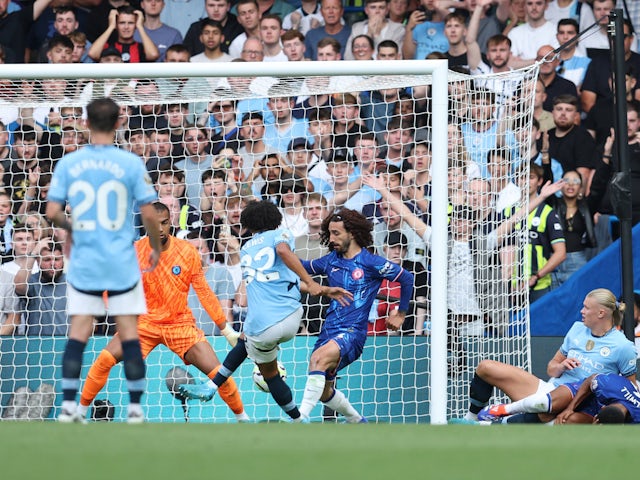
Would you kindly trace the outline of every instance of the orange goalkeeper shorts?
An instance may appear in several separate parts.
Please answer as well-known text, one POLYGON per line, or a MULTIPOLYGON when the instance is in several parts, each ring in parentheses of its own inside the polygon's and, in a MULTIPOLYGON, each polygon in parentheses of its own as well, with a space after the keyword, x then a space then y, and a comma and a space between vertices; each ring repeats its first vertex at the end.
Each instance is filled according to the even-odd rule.
POLYGON ((184 361, 184 356, 197 342, 206 341, 204 333, 201 329, 197 328, 193 322, 174 324, 159 324, 143 321, 138 323, 138 332, 142 354, 144 359, 157 346, 161 343, 179 356, 184 361))

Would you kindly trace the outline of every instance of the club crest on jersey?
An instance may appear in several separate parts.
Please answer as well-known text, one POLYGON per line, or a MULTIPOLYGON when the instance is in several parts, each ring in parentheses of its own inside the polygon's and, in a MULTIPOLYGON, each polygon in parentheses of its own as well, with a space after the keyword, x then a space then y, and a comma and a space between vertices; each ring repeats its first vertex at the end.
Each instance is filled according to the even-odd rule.
POLYGON ((179 275, 181 272, 181 267, 178 265, 176 265, 172 267, 172 273, 175 275, 179 275))
POLYGON ((363 270, 360 268, 356 268, 351 272, 351 276, 353 280, 359 280, 363 278, 364 274, 363 270))
POLYGON ((611 352, 610 348, 605 346, 600 349, 600 355, 603 357, 607 357, 609 356, 611 352))
POLYGON ((593 340, 588 340, 586 343, 585 349, 588 351, 590 351, 594 348, 595 344, 593 340))

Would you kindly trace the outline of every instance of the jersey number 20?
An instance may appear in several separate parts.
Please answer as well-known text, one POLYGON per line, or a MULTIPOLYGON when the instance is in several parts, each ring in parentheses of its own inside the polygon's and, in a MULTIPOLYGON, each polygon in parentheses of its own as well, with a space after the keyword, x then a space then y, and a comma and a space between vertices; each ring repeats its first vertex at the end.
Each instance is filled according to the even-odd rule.
POLYGON ((98 224, 101 228, 110 231, 116 231, 121 229, 126 220, 128 199, 127 189, 122 182, 115 180, 110 180, 102 184, 95 190, 93 185, 83 180, 79 180, 72 183, 69 190, 70 198, 80 193, 84 198, 72 209, 73 229, 83 231, 95 231, 98 224), (115 212, 109 212, 109 199, 111 195, 115 200, 115 212), (95 206, 95 217, 85 215, 95 206))

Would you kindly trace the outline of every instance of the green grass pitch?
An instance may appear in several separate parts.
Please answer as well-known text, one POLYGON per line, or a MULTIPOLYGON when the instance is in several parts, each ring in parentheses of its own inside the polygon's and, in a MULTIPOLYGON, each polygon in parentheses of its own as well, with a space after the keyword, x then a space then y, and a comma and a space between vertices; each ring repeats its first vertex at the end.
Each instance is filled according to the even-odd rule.
POLYGON ((147 424, 139 425, 115 424, 64 425, 48 422, 17 423, 3 422, 0 426, 0 469, 3 480, 67 480, 84 479, 99 480, 222 479, 245 480, 258 479, 301 480, 330 479, 371 480, 376 479, 397 480, 424 479, 449 480, 514 479, 525 480, 620 478, 624 474, 636 474, 638 429, 633 426, 574 426, 570 427, 526 426, 405 425, 283 424, 147 424))

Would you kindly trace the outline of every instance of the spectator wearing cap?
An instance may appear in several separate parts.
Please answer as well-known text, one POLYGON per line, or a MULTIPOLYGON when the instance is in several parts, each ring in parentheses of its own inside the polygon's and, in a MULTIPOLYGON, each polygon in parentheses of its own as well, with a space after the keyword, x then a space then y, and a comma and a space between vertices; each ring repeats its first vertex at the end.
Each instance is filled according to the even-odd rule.
POLYGON ((360 175, 354 171, 354 167, 351 156, 346 149, 335 149, 330 155, 327 161, 328 171, 332 178, 332 191, 325 195, 329 201, 331 207, 336 208, 341 207, 348 208, 362 212, 364 206, 379 199, 379 194, 374 190, 363 184, 360 175))
POLYGON ((308 124, 306 120, 297 119, 293 117, 293 111, 294 101, 292 97, 272 95, 269 99, 267 106, 272 113, 274 118, 273 123, 265 123, 265 127, 264 140, 265 144, 282 154, 286 154, 288 146, 293 139, 298 138, 306 138, 309 143, 313 143, 314 140, 308 129, 308 124))
POLYGON ((295 138, 289 143, 287 155, 288 163, 292 165, 295 176, 302 179, 306 179, 307 185, 307 189, 324 194, 331 191, 331 186, 324 180, 320 177, 313 174, 315 169, 322 165, 326 171, 326 163, 314 153, 313 145, 309 143, 306 138, 295 138), (310 183, 312 188, 308 187, 310 183))
MULTIPOLYGON (((428 286, 429 282, 427 271, 421 263, 412 261, 406 259, 408 244, 407 238, 403 233, 396 231, 387 232, 383 249, 385 258, 394 263, 400 265, 406 270, 414 274, 414 288, 412 302, 409 310, 406 315, 405 320, 400 330, 401 334, 423 335, 426 312, 424 308, 415 306, 417 302, 425 304, 428 297, 428 286)), ((383 280, 379 290, 379 295, 383 297, 374 303, 377 319, 368 326, 369 335, 387 335, 386 319, 392 310, 397 307, 397 300, 400 296, 400 283, 383 280)))
POLYGON ((99 60, 102 50, 107 47, 112 46, 122 53, 122 59, 124 63, 137 63, 157 60, 160 55, 158 49, 146 32, 143 25, 144 17, 143 13, 128 5, 124 5, 109 12, 109 24, 107 28, 95 41, 89 50, 88 55, 95 61, 99 60), (134 40, 134 34, 137 30, 142 40, 138 42, 134 40))

